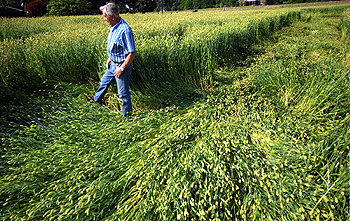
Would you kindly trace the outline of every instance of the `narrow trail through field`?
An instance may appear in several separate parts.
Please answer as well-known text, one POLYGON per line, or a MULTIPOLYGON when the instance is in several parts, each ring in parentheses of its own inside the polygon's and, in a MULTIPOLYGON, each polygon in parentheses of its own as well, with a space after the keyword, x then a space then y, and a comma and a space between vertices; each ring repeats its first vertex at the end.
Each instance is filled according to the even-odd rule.
MULTIPOLYGON (((264 61, 273 63, 278 59, 288 59, 288 57, 283 58, 281 55, 286 52, 295 59, 301 56, 305 57, 306 60, 309 55, 310 59, 321 56, 321 53, 345 53, 344 50, 343 43, 340 38, 340 34, 339 25, 341 21, 341 17, 337 16, 331 16, 312 18, 311 16, 301 21, 296 21, 287 27, 283 27, 280 31, 274 33, 271 39, 267 39, 259 44, 252 47, 251 55, 246 59, 240 62, 236 65, 232 67, 228 67, 217 71, 216 78, 219 86, 227 87, 236 79, 241 79, 242 76, 247 76, 247 70, 256 67, 261 63, 256 64, 257 59, 258 60, 264 59, 264 61), (312 45, 310 49, 307 49, 308 45, 312 45)), ((220 87, 215 87, 215 88, 220 90, 220 87)))

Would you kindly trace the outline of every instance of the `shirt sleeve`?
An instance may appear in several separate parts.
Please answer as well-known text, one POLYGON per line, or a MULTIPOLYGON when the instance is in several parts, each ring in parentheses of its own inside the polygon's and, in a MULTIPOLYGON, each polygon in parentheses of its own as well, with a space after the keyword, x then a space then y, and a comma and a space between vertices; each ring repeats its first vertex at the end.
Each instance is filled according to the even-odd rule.
POLYGON ((130 30, 129 30, 125 32, 125 36, 126 50, 128 53, 135 52, 136 50, 134 39, 133 32, 130 30))

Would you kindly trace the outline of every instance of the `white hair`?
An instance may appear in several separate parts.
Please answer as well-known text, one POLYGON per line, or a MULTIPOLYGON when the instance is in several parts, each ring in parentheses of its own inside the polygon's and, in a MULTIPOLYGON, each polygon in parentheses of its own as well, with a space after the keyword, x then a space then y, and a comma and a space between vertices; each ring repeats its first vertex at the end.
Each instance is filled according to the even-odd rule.
POLYGON ((101 12, 102 11, 105 11, 108 16, 114 15, 115 17, 119 17, 119 10, 118 6, 114 3, 109 3, 105 5, 100 7, 101 12))

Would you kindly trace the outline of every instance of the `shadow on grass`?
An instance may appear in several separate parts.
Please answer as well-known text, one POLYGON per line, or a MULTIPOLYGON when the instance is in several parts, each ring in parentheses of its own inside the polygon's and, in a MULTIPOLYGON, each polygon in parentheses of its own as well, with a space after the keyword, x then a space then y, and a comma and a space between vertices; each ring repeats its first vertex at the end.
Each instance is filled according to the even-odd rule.
POLYGON ((51 103, 48 99, 50 92, 54 86, 50 84, 44 84, 38 85, 38 84, 28 88, 19 90, 11 89, 0 84, 0 100, 1 104, 0 109, 1 114, 0 117, 0 137, 11 134, 15 134, 17 131, 25 126, 29 126, 33 118, 40 118, 41 116, 42 107, 51 103))
MULTIPOLYGON (((240 47, 239 48, 234 58, 229 61, 227 61, 220 65, 221 68, 218 69, 215 74, 215 86, 221 86, 230 85, 236 80, 241 80, 246 77, 246 72, 242 71, 247 68, 254 62, 255 58, 265 53, 264 46, 266 43, 262 41, 251 45, 246 44, 240 47)), ((274 42, 278 40, 271 37, 264 40, 274 42)))

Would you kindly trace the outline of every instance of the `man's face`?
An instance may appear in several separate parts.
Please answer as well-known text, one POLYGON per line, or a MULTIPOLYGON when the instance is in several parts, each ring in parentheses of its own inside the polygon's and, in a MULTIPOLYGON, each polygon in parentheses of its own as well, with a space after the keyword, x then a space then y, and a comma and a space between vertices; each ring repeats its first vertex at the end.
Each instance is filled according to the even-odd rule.
POLYGON ((113 15, 109 16, 107 14, 105 10, 103 10, 103 17, 106 22, 110 25, 112 25, 115 18, 113 15))

